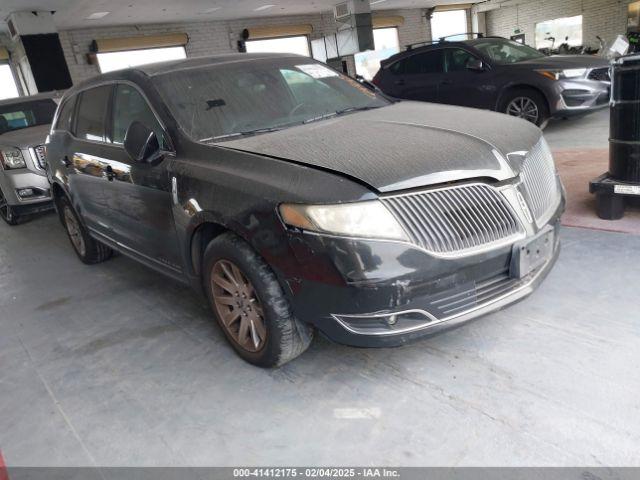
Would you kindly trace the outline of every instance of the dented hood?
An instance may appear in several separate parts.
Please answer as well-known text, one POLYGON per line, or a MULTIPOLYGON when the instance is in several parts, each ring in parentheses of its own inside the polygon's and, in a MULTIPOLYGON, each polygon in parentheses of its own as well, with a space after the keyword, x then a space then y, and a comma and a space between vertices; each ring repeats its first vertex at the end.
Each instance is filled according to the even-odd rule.
POLYGON ((332 171, 354 178, 381 192, 386 192, 478 177, 486 177, 503 180, 519 174, 520 164, 517 160, 509 161, 507 153, 529 151, 540 139, 541 131, 530 123, 501 114, 473 109, 417 102, 400 102, 384 108, 349 114, 271 133, 224 142, 220 146, 291 161, 332 171))

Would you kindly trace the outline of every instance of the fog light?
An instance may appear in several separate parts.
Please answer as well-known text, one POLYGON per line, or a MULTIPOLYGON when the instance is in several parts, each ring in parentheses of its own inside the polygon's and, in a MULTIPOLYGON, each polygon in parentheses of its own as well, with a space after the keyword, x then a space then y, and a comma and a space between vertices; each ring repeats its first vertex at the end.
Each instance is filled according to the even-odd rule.
POLYGON ((32 197, 35 195, 35 191, 31 188, 25 188, 23 189, 19 189, 18 188, 17 193, 20 198, 27 198, 32 197))
POLYGON ((423 328, 433 324, 438 323, 438 319, 426 311, 420 310, 407 310, 409 311, 382 313, 377 313, 356 315, 352 314, 348 315, 342 315, 332 314, 332 317, 339 322, 342 326, 355 333, 362 334, 391 334, 423 328))

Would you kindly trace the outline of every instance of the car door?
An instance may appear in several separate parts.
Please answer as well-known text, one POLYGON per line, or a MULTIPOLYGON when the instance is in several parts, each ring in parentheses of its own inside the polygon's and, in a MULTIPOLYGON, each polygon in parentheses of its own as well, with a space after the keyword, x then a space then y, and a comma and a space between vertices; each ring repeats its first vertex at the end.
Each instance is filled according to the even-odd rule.
POLYGON ((440 84, 443 80, 444 76, 444 70, 442 49, 435 49, 425 52, 417 53, 398 61, 390 67, 390 71, 393 77, 391 88, 391 95, 398 98, 421 101, 434 102, 438 101, 440 84))
POLYGON ((495 103, 497 88, 493 81, 495 75, 489 68, 478 69, 479 63, 481 59, 466 49, 454 47, 444 48, 445 76, 440 86, 439 95, 439 102, 448 104, 490 109, 495 103))
POLYGON ((93 231, 106 236, 110 236, 109 213, 104 196, 105 170, 108 160, 108 152, 106 148, 106 119, 112 91, 112 86, 99 86, 81 92, 78 96, 75 116, 72 122, 72 134, 68 139, 67 147, 64 152, 60 152, 61 162, 66 168, 68 186, 74 206, 81 216, 86 226, 93 231))
POLYGON ((162 150, 169 151, 168 136, 142 92, 134 85, 127 83, 120 83, 115 86, 112 107, 112 118, 110 131, 112 142, 110 158, 106 167, 105 198, 110 211, 113 240, 142 259, 175 273, 181 272, 183 267, 179 254, 178 241, 172 211, 171 179, 167 169, 172 156, 168 153, 155 164, 135 163, 123 147, 128 128, 135 121, 142 123, 156 133, 162 150))

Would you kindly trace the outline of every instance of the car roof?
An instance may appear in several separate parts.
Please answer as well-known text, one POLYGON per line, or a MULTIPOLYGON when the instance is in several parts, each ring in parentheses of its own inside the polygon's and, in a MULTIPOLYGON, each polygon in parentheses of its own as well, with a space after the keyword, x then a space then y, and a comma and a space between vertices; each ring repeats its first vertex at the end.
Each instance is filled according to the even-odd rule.
POLYGON ((150 77, 189 69, 243 62, 250 62, 268 59, 283 58, 301 58, 315 62, 315 60, 299 55, 284 53, 234 53, 211 56, 193 57, 179 60, 175 60, 128 68, 98 75, 75 86, 67 92, 73 94, 79 91, 84 90, 94 85, 98 85, 105 82, 121 80, 130 80, 134 81, 141 76, 150 77))
POLYGON ((32 101, 47 99, 52 99, 61 98, 64 92, 54 91, 29 96, 25 96, 15 97, 10 99, 0 100, 0 107, 10 105, 26 103, 32 101))
POLYGON ((484 36, 479 38, 460 40, 450 40, 442 39, 431 42, 427 42, 410 45, 408 45, 406 50, 396 54, 381 62, 382 67, 386 67, 394 63, 399 60, 417 53, 426 52, 443 48, 456 47, 474 47, 480 44, 500 40, 508 42, 512 40, 497 36, 484 36))

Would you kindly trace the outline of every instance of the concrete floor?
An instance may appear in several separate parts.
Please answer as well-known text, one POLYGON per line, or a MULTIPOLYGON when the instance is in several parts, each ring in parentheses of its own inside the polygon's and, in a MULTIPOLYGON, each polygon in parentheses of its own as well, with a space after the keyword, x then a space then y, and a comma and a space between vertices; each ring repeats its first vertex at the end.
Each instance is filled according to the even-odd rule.
POLYGON ((555 120, 549 123, 545 129, 544 134, 549 144, 553 150, 593 149, 608 148, 609 130, 609 109, 604 109, 592 114, 582 117, 565 120, 555 120))
POLYGON ((47 215, 13 229, 0 223, 0 452, 9 466, 307 465, 387 465, 640 466, 640 405, 636 396, 640 389, 640 326, 635 288, 640 282, 640 236, 572 228, 563 229, 563 252, 556 268, 538 291, 521 303, 450 332, 397 349, 364 350, 334 345, 321 338, 300 358, 278 370, 259 370, 241 361, 227 345, 200 297, 122 256, 99 266, 87 267, 78 262, 55 216, 47 215))

